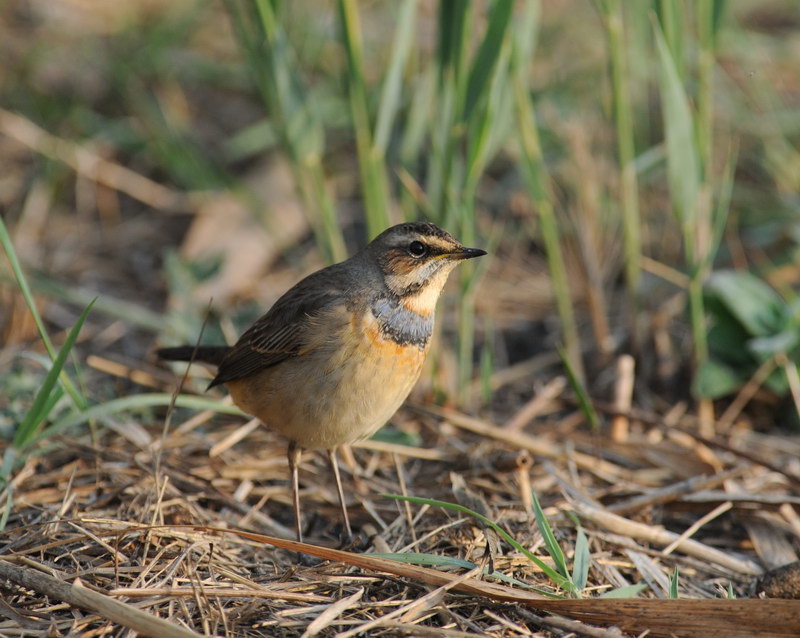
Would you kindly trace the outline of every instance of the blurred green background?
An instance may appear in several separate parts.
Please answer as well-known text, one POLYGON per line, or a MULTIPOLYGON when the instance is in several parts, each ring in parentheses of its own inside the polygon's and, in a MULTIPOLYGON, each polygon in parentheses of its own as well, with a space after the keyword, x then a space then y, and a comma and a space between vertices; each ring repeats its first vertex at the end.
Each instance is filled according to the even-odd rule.
MULTIPOLYGON (((99 295, 78 347, 136 369, 155 343, 194 342, 210 307, 204 341, 230 340, 303 274, 350 254, 391 223, 420 218, 439 223, 466 243, 489 249, 492 258, 462 269, 441 308, 440 335, 426 386, 435 399, 510 413, 531 394, 531 379, 557 362, 556 345, 563 344, 577 381, 599 398, 612 392, 615 356, 630 352, 637 360, 637 402, 656 409, 689 397, 707 408, 745 388, 768 408, 754 413, 768 427, 780 413, 790 420, 800 399, 800 307, 798 303, 800 224, 800 5, 792 0, 538 1, 195 1, 8 0, 0 5, 0 200, 6 253, 14 248, 43 315, 43 326, 59 345, 89 299, 99 295)), ((4 261, 0 274, 0 365, 7 422, 24 413, 42 379, 18 373, 18 355, 36 348, 37 330, 16 278, 4 261)), ((129 393, 138 381, 91 385, 77 372, 75 410, 129 393)))

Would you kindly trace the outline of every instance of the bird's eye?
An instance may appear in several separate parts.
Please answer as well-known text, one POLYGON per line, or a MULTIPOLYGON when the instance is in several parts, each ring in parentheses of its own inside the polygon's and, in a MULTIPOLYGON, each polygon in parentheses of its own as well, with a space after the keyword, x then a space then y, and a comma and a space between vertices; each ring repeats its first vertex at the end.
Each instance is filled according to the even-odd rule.
POLYGON ((423 256, 427 251, 426 246, 422 242, 418 241, 414 241, 409 244, 408 249, 409 254, 414 257, 418 258, 423 256))

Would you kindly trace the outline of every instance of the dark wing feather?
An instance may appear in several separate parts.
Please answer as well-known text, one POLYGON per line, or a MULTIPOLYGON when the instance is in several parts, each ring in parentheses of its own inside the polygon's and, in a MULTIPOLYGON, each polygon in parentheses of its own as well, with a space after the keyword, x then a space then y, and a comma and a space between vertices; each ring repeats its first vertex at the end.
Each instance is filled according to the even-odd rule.
POLYGON ((251 376, 299 354, 306 342, 306 328, 310 319, 327 309, 344 302, 342 287, 346 282, 339 271, 340 264, 316 272, 300 282, 284 294, 271 309, 246 331, 220 364, 217 375, 208 387, 211 387, 251 376))

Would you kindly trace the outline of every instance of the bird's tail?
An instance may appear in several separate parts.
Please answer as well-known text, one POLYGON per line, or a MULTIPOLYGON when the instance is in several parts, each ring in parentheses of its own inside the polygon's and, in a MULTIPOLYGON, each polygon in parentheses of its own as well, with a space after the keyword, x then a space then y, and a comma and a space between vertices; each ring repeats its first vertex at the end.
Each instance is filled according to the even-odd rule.
POLYGON ((187 345, 183 346, 163 348, 156 350, 156 355, 161 359, 171 361, 192 361, 210 364, 218 366, 226 356, 230 350, 230 346, 191 346, 187 345))

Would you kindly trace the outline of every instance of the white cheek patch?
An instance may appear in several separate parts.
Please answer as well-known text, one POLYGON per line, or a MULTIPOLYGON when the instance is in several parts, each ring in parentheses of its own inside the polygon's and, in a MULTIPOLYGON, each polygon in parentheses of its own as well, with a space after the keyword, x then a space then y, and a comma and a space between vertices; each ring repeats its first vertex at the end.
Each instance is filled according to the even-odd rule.
POLYGON ((434 264, 434 272, 429 278, 427 284, 416 293, 408 296, 403 299, 404 306, 408 309, 423 315, 429 315, 433 313, 440 294, 447 280, 449 274, 457 264, 457 262, 440 262, 434 264))
POLYGON ((416 275, 412 273, 408 273, 401 275, 387 275, 385 279, 387 285, 392 292, 398 295, 400 295, 417 281, 416 275))

